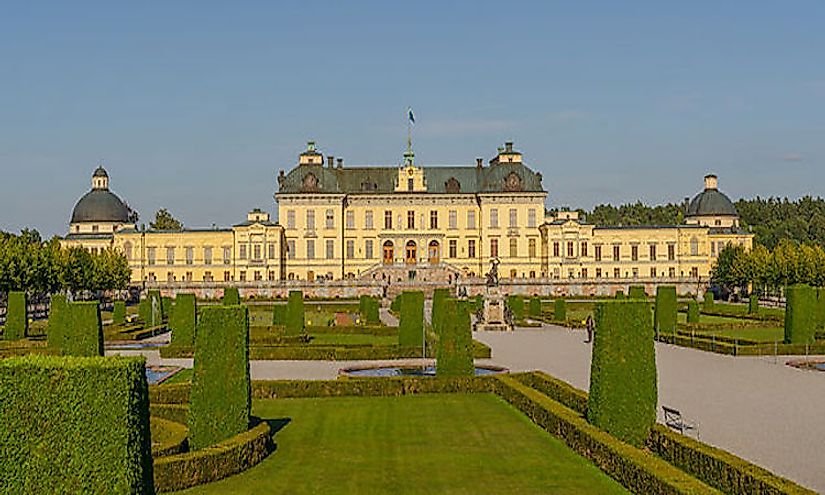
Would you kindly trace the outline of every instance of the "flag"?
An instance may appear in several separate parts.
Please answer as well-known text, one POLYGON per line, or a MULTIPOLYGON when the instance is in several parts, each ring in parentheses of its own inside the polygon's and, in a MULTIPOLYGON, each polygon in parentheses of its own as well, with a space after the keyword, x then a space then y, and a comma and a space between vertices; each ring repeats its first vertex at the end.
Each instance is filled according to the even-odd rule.
POLYGON ((415 123, 415 120, 412 108, 410 108, 412 107, 408 108, 408 119, 411 123, 415 123))

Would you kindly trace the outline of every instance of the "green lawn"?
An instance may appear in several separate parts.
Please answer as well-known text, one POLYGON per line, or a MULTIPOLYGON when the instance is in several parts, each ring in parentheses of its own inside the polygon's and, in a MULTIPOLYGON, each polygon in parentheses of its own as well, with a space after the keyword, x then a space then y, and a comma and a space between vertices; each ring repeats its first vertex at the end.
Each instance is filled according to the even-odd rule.
POLYGON ((593 465, 532 423, 528 418, 495 396, 483 394, 451 394, 393 397, 258 400, 253 403, 254 414, 270 420, 290 420, 276 435, 277 450, 259 465, 246 472, 215 483, 194 488, 182 493, 223 494, 382 494, 458 493, 463 494, 501 493, 511 494, 532 493, 574 494, 627 493, 623 488, 593 465))
POLYGON ((773 327, 764 326, 760 327, 734 328, 721 328, 718 330, 712 330, 704 331, 700 334, 709 336, 711 335, 722 336, 730 338, 743 339, 761 342, 774 342, 775 340, 782 344, 784 337, 784 329, 779 327, 773 327))
POLYGON ((393 345, 398 344, 398 336, 379 336, 367 334, 341 334, 313 333, 308 335, 311 337, 310 345, 393 345))
MULTIPOLYGON (((703 324, 724 325, 743 325, 764 326, 765 323, 758 320, 752 320, 741 318, 725 316, 721 316, 700 314, 699 322, 703 324)), ((683 312, 677 313, 677 323, 686 323, 687 315, 683 312)))

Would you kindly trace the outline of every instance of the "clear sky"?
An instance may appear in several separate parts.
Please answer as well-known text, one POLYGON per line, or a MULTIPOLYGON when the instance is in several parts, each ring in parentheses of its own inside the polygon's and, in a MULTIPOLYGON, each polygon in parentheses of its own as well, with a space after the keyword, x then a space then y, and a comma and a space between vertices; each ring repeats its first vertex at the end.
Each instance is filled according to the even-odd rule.
POLYGON ((473 164, 475 157, 491 158, 504 140, 513 140, 529 165, 542 172, 550 206, 591 207, 599 202, 676 202, 699 191, 704 173, 717 172, 721 189, 733 197, 822 195, 825 169, 825 1, 788 2, 483 2, 479 1, 351 2, 6 2, 0 9, 0 229, 15 231, 30 225, 46 235, 65 233, 73 205, 90 187, 90 173, 103 158, 114 190, 148 222, 157 208, 166 207, 188 226, 229 225, 243 220, 246 210, 259 206, 273 212, 277 170, 293 167, 307 140, 315 140, 323 153, 344 157, 345 164, 399 164, 406 139, 405 109, 410 104, 415 112, 414 144, 419 164, 473 164))

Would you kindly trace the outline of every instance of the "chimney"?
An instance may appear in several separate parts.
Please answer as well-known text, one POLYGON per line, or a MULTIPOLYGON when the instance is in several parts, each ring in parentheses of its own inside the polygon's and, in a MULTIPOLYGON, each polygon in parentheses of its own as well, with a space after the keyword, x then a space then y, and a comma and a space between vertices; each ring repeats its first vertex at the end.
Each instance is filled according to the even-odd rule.
POLYGON ((328 156, 327 157, 328 168, 333 168, 334 164, 334 156, 330 155, 328 156))
POLYGON ((483 168, 483 158, 476 158, 476 165, 478 169, 483 168))
POLYGON ((343 168, 343 158, 338 158, 337 161, 337 168, 343 168))
POLYGON ((511 153, 513 150, 513 142, 511 141, 507 141, 509 142, 505 142, 505 150, 507 153, 511 153))
POLYGON ((704 177, 704 185, 706 190, 711 189, 717 189, 718 187, 718 179, 716 175, 712 174, 709 174, 704 177))

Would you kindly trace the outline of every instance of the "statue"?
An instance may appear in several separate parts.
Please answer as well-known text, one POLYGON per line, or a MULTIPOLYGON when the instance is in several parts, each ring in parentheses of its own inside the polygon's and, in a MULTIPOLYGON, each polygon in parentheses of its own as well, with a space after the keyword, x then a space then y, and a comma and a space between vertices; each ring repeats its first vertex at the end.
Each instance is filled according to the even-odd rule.
POLYGON ((486 283, 487 287, 497 287, 499 284, 498 276, 498 272, 497 268, 500 262, 497 258, 491 259, 491 267, 490 271, 486 275, 487 279, 486 283))

